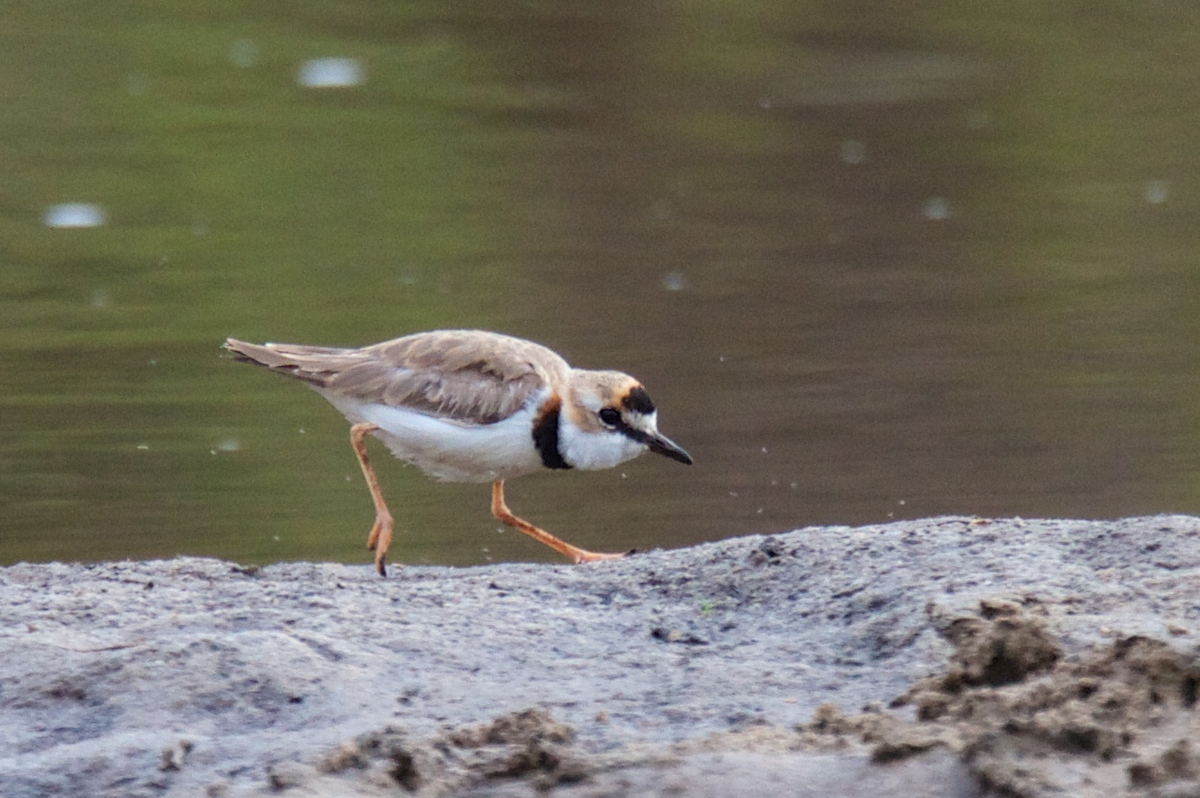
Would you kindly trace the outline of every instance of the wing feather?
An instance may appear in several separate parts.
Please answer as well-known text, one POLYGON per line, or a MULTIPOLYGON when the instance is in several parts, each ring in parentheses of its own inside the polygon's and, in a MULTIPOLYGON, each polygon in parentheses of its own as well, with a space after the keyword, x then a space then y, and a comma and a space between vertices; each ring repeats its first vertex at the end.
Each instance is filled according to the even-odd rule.
POLYGON ((229 339, 225 346, 240 360, 261 365, 307 382, 321 389, 363 401, 403 407, 470 424, 493 424, 518 411, 536 391, 565 379, 570 367, 560 356, 542 345, 500 334, 473 330, 454 330, 414 334, 359 349, 346 349, 280 344, 257 345, 229 339))

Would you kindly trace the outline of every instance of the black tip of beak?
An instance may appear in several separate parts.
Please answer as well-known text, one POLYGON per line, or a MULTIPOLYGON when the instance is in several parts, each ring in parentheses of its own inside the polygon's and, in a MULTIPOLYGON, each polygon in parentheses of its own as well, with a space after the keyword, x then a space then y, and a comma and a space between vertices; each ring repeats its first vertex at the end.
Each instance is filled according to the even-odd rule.
POLYGON ((660 435, 649 440, 648 445, 651 451, 687 465, 693 464, 693 458, 683 449, 670 440, 660 435))

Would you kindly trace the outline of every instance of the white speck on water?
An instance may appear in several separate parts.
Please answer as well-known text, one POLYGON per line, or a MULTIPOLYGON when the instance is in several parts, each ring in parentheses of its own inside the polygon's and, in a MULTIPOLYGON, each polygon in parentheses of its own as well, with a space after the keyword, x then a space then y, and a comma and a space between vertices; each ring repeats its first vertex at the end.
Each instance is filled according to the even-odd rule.
POLYGON ((360 59, 352 58, 329 57, 306 60, 301 66, 297 75, 297 81, 300 85, 311 88, 348 87, 361 85, 365 80, 365 69, 360 59))
POLYGON ((150 448, 148 444, 143 443, 137 445, 137 449, 143 451, 149 450, 150 448))
POLYGON ((136 72, 126 75, 124 83, 124 87, 128 95, 136 97, 145 94, 148 84, 148 80, 145 74, 136 72))
POLYGON ((230 59, 234 65, 243 68, 247 68, 254 65, 258 59, 259 53, 257 45, 251 40, 242 38, 235 41, 232 45, 230 51, 230 59))
POLYGON ((241 447, 240 440, 229 438, 219 442, 216 447, 216 451, 225 452, 232 452, 239 451, 241 447))
POLYGON ((764 508, 760 507, 756 510, 756 514, 761 515, 764 513, 764 508))
POLYGON ((68 202, 54 205, 47 208, 43 215, 43 222, 47 227, 56 228, 86 228, 102 226, 106 223, 106 214, 102 206, 93 203, 77 202, 68 202))
POLYGON ((842 161, 848 164, 856 165, 862 163, 865 158, 865 144, 857 140, 847 140, 841 144, 841 157, 842 161))
POLYGON ((92 294, 90 303, 93 308, 102 309, 108 308, 111 303, 110 293, 105 289, 95 289, 92 294))
POLYGON ((1169 193, 1169 183, 1165 180, 1151 180, 1146 182, 1143 193, 1146 202, 1152 204, 1156 204, 1164 202, 1168 199, 1169 193))
POLYGON ((764 96, 759 101, 760 107, 766 110, 770 110, 773 106, 773 102, 770 97, 764 96))
POLYGON ((734 491, 729 491, 729 496, 737 498, 739 496, 738 492, 734 491))
POLYGON ((798 482, 790 482, 789 485, 790 489, 794 490, 798 489, 798 482))
POLYGON ((991 115, 987 110, 981 109, 975 109, 968 113, 966 123, 968 128, 972 130, 980 130, 989 126, 991 121, 991 115))
POLYGON ((768 453, 768 449, 766 446, 762 446, 764 447, 761 447, 761 453, 765 454, 768 453))
POLYGON ((307 433, 305 428, 298 428, 298 433, 302 435, 307 433))
POLYGON ((906 500, 900 499, 902 500, 898 500, 897 504, 901 506, 902 506, 906 505, 906 500))
POLYGON ((678 291, 683 290, 686 286, 686 282, 684 276, 678 272, 671 272, 663 277, 663 285, 666 290, 671 291, 678 291))
POLYGON ((726 360, 727 359, 723 356, 719 356, 718 358, 718 362, 724 363, 726 360))
POLYGON ((152 359, 148 361, 148 365, 151 366, 157 366, 159 361, 156 359, 152 359))
POLYGON ((941 221, 949 218, 950 214, 949 204, 947 199, 943 197, 935 197, 926 201, 923 212, 926 217, 933 221, 941 221))
POLYGON ((272 538, 274 542, 279 542, 281 541, 281 537, 277 535, 276 535, 272 538))

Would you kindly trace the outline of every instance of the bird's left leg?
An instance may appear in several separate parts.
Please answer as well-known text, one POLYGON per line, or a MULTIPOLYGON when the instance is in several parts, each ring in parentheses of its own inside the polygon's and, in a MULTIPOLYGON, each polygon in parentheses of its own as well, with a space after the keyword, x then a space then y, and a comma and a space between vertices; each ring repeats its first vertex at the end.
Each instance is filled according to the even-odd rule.
POLYGON ((358 459, 375 507, 376 517, 368 538, 368 549, 375 551, 375 563, 377 571, 381 576, 386 576, 385 557, 393 535, 394 520, 387 507, 382 495, 377 478, 368 458, 364 442, 367 435, 379 429, 377 425, 365 421, 351 426, 351 442, 358 459))

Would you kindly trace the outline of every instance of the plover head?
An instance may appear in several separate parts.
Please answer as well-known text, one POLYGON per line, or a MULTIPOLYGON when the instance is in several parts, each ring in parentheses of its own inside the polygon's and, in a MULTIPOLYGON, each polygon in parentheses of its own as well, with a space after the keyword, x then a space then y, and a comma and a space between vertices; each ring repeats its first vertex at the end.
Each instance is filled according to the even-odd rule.
POLYGON ((572 370, 564 399, 559 431, 559 449, 565 462, 575 468, 590 470, 609 468, 631 459, 649 450, 690 466, 693 460, 687 452, 657 430, 657 410, 643 386, 630 375, 614 371, 572 370))

